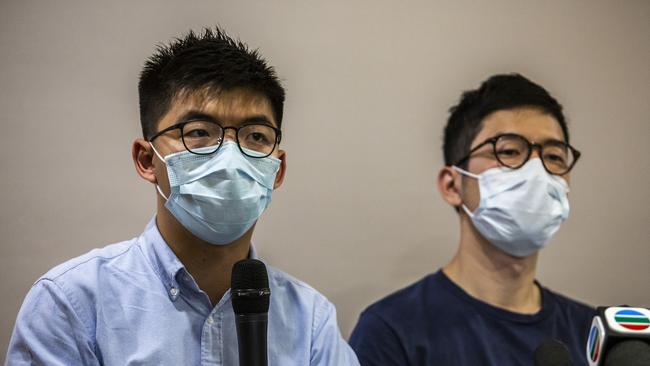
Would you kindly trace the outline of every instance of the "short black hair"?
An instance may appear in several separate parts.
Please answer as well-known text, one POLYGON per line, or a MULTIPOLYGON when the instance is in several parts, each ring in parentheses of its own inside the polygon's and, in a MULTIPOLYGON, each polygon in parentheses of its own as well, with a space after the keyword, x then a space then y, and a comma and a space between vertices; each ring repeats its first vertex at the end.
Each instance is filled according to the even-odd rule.
POLYGON ((482 120, 494 111, 513 109, 523 107, 533 107, 551 115, 557 120, 564 134, 565 142, 569 143, 569 134, 562 106, 549 93, 546 89, 519 74, 501 74, 492 76, 482 83, 478 89, 465 91, 462 95, 458 104, 450 108, 450 115, 444 131, 444 137, 443 148, 445 165, 450 166, 456 163, 469 153, 472 142, 482 128, 482 120))
POLYGON ((168 44, 159 45, 153 55, 147 59, 140 75, 139 86, 140 115, 143 137, 148 139, 155 134, 159 120, 167 113, 173 100, 182 94, 203 91, 215 94, 241 88, 257 93, 267 98, 270 103, 277 125, 281 127, 285 94, 274 69, 262 58, 257 50, 250 50, 246 44, 232 38, 222 29, 217 26, 213 29, 205 28, 198 34, 193 31, 181 38, 177 38, 168 44))

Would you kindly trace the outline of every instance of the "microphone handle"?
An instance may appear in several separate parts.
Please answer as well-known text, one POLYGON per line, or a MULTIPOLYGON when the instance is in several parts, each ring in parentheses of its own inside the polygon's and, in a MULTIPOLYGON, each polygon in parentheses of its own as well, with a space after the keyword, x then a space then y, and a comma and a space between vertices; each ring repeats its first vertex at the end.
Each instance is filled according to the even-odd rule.
POLYGON ((268 313, 251 313, 247 314, 235 314, 238 341, 239 357, 239 366, 267 366, 268 362, 267 349, 267 335, 268 313))

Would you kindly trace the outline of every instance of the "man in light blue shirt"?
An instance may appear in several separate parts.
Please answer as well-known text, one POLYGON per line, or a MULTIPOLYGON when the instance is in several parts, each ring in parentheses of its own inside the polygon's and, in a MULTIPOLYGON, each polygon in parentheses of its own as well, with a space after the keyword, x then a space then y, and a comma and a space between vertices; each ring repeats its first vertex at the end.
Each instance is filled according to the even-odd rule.
MULTIPOLYGON (((133 142, 132 154, 137 173, 156 187, 157 212, 140 237, 92 251, 56 267, 37 280, 29 292, 18 315, 7 356, 7 365, 238 365, 238 345, 229 287, 232 267, 239 260, 257 257, 251 241, 256 221, 270 202, 271 192, 282 184, 286 167, 286 153, 279 148, 284 92, 273 70, 257 52, 232 39, 221 30, 206 30, 199 34, 192 33, 160 48, 146 63, 139 82, 141 120, 144 138, 133 142)), ((359 365, 356 356, 340 335, 334 306, 313 288, 272 267, 268 267, 271 301, 268 319, 268 365, 359 365)))

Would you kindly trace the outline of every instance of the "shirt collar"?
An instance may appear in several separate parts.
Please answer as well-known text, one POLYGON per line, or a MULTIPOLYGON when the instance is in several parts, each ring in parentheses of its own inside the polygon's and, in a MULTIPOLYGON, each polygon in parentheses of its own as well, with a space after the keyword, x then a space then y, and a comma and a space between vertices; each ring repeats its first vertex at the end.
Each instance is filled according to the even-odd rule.
POLYGON ((248 259, 256 259, 261 260, 258 256, 254 245, 251 243, 250 249, 249 251, 249 255, 248 259))
MULTIPOLYGON (((181 271, 187 272, 184 266, 168 245, 160 233, 156 223, 156 217, 154 216, 147 225, 144 232, 141 237, 141 246, 144 254, 161 280, 171 300, 174 301, 179 297, 180 289, 177 279, 177 274, 181 271)), ((249 255, 249 259, 259 259, 255 247, 251 244, 249 255)))
POLYGON ((154 216, 148 223, 142 236, 142 248, 145 255, 165 287, 168 294, 173 301, 177 299, 179 292, 179 286, 176 280, 176 276, 178 272, 184 269, 183 265, 167 244, 161 235, 156 224, 156 217, 154 216))

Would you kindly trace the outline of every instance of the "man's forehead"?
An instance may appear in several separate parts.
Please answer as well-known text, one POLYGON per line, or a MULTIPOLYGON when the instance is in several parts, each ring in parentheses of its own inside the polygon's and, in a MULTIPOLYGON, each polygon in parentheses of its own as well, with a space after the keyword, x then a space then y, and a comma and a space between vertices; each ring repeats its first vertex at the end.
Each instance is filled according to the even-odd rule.
POLYGON ((541 142, 551 140, 565 141, 564 133, 558 121, 550 114, 535 108, 518 108, 516 109, 495 111, 483 119, 481 132, 480 130, 472 144, 473 146, 489 138, 500 134, 509 133, 513 133, 521 135, 534 142, 541 142))
POLYGON ((161 121, 160 129, 164 128, 180 122, 181 117, 190 113, 200 113, 211 116, 214 119, 229 124, 236 124, 251 117, 260 116, 264 116, 273 126, 277 127, 272 108, 270 103, 266 97, 258 93, 244 90, 234 90, 232 91, 213 93, 204 92, 182 93, 172 101, 168 112, 161 121))

